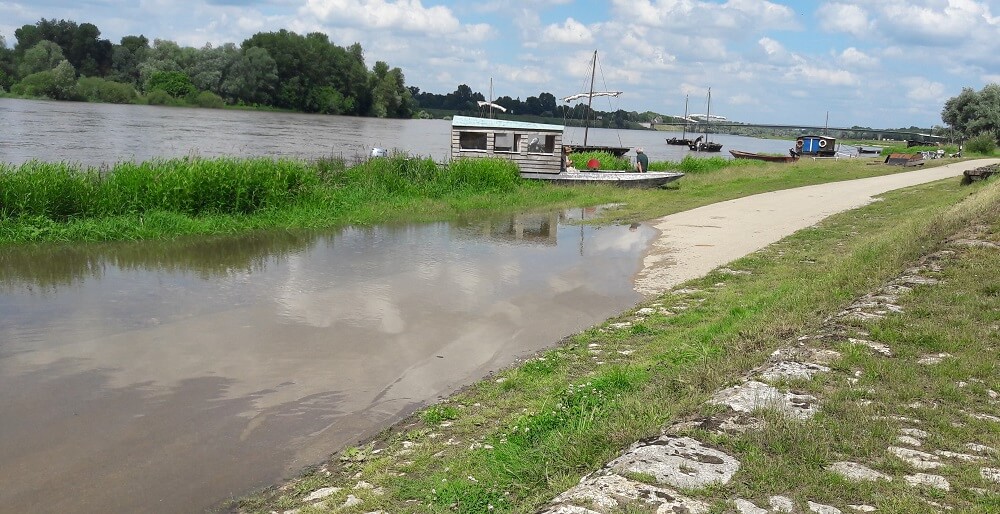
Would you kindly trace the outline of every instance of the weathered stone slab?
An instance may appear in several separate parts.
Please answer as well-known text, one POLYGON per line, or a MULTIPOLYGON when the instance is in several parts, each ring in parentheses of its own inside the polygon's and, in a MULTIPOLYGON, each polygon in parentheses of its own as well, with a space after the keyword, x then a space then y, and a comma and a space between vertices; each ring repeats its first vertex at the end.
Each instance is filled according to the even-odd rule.
POLYGON ((887 345, 883 343, 871 341, 863 339, 849 338, 848 341, 853 344, 858 344, 866 346, 872 350, 887 357, 892 357, 893 355, 892 349, 887 345))
POLYGON ((812 348, 804 346, 797 346, 795 347, 787 347, 774 351, 771 356, 771 360, 775 362, 785 361, 812 362, 823 365, 829 364, 839 359, 842 355, 838 352, 833 350, 818 348, 812 348))
POLYGON ((904 476, 904 479, 908 484, 915 487, 926 486, 946 491, 950 491, 950 484, 943 476, 920 473, 915 473, 917 474, 904 476))
POLYGON ((983 479, 998 483, 1000 483, 1000 468, 981 468, 980 474, 983 479))
POLYGON ((604 474, 584 478, 580 483, 557 497, 554 501, 557 505, 544 512, 552 514, 588 514, 592 512, 589 508, 595 508, 605 511, 617 509, 628 503, 641 502, 656 508, 657 512, 674 512, 703 513, 708 512, 709 506, 703 502, 686 497, 671 489, 633 481, 615 474, 604 474), (588 509, 580 510, 565 510, 571 507, 573 503, 582 503, 588 505, 588 509), (562 506, 564 510, 556 510, 562 506))
POLYGON ((892 454, 911 465, 914 468, 923 470, 937 468, 943 465, 938 456, 920 451, 907 448, 897 447, 889 447, 888 451, 892 454))
POLYGON ((538 512, 538 514, 602 514, 600 512, 574 505, 561 505, 552 506, 538 512))
POLYGON ((717 434, 741 434, 750 431, 761 431, 765 426, 764 420, 748 415, 750 414, 727 410, 727 411, 708 416, 701 417, 693 420, 677 423, 668 428, 668 433, 675 433, 685 430, 698 429, 717 434))
POLYGON ((340 491, 342 488, 334 487, 325 487, 314 491, 301 500, 305 503, 308 503, 325 498, 340 491))
POLYGON ((848 480, 857 481, 874 481, 881 480, 890 481, 893 479, 890 476, 867 467, 861 464, 850 462, 837 462, 830 466, 830 470, 843 476, 848 480))
POLYGON ((818 514, 842 514, 841 510, 835 507, 827 505, 817 503, 811 501, 807 502, 809 510, 818 514))
POLYGON ((974 462, 986 460, 985 457, 980 456, 948 451, 944 450, 937 450, 933 453, 939 456, 963 461, 968 462, 974 462))
POLYGON ((704 445, 695 439, 670 435, 663 436, 637 442, 622 455, 609 463, 607 467, 618 473, 634 472, 651 475, 660 483, 682 488, 698 488, 713 484, 727 484, 741 464, 735 458, 721 451, 704 445))
POLYGON ((760 372, 757 377, 766 381, 776 381, 790 379, 800 379, 807 380, 812 378, 816 374, 825 372, 829 372, 830 368, 822 365, 807 362, 787 361, 780 361, 772 364, 760 372))
POLYGON ((766 514, 770 511, 760 508, 751 502, 743 499, 735 499, 734 503, 737 510, 740 514, 766 514))
POLYGON ((923 365, 935 365, 940 363, 944 361, 944 359, 954 357, 948 353, 938 353, 936 354, 931 354, 925 355, 918 359, 917 363, 923 365))
POLYGON ((793 500, 785 496, 776 495, 769 498, 769 504, 772 510, 776 512, 787 513, 792 513, 795 508, 795 504, 793 500))
POLYGON ((748 381, 746 383, 719 391, 708 402, 719 405, 726 405, 736 411, 750 413, 758 409, 774 409, 788 416, 800 419, 808 419, 817 413, 817 399, 810 395, 799 395, 781 391, 767 384, 757 381, 748 381))

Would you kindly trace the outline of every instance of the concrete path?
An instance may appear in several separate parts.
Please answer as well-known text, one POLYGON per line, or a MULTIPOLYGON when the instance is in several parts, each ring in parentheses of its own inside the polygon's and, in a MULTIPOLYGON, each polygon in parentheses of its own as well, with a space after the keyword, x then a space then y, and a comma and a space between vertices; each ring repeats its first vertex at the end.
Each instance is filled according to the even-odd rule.
POLYGON ((662 232, 645 257, 643 269, 636 278, 636 290, 647 295, 656 295, 688 280, 702 276, 717 267, 762 248, 834 214, 869 204, 877 196, 889 191, 944 179, 959 177, 966 170, 1000 162, 1000 159, 982 159, 876 177, 816 185, 755 195, 709 205, 660 218, 652 225, 662 232))

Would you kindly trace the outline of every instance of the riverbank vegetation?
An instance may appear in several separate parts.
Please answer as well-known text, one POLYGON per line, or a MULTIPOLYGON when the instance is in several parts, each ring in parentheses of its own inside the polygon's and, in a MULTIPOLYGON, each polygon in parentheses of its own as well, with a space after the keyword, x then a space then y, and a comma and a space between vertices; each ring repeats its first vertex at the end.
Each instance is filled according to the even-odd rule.
POLYGON ((124 36, 118 45, 100 37, 101 31, 93 24, 43 19, 33 25, 25 25, 15 30, 16 43, 9 49, 0 35, 0 94, 7 92, 17 96, 100 102, 163 105, 184 105, 214 108, 226 106, 260 106, 314 113, 405 118, 412 117, 414 104, 401 70, 381 61, 368 69, 360 43, 341 48, 322 33, 299 34, 285 30, 258 33, 239 44, 229 43, 216 47, 208 45, 201 48, 183 47, 172 41, 158 39, 151 42, 143 35, 124 36))
MULTIPOLYGON (((812 380, 794 379, 785 384, 819 398, 819 415, 801 422, 758 411, 765 428, 719 435, 693 428, 682 431, 736 457, 742 464, 731 483, 683 491, 719 512, 733 511, 733 500, 741 497, 766 506, 771 495, 784 495, 803 512, 811 500, 846 509, 848 504, 865 504, 886 512, 995 512, 1000 500, 986 468, 996 457, 969 450, 996 452, 1000 443, 996 332, 999 284, 993 271, 1000 263, 1000 187, 989 182, 963 187, 956 178, 885 194, 883 200, 829 219, 643 304, 425 409, 364 444, 349 448, 296 480, 231 504, 239 512, 268 512, 302 508, 302 512, 532 513, 641 439, 658 436, 666 425, 719 411, 704 405, 709 396, 764 364, 777 348, 803 346, 801 336, 815 334, 816 344, 839 353, 826 363, 832 371, 812 380), (828 320, 858 298, 875 291, 926 255, 943 250, 931 271, 940 284, 899 292, 898 308, 884 316, 842 322, 891 349, 888 358, 827 327, 828 320), (886 447, 914 444, 936 454, 933 475, 943 475, 950 486, 913 485, 907 464, 886 451, 886 447), (832 472, 831 464, 841 461, 858 462, 886 474, 889 479, 853 482, 832 472), (923 362, 928 353, 945 361, 937 365, 923 362), (979 237, 980 243, 955 244, 979 237)), ((618 507, 600 512, 652 512, 640 498, 621 497, 618 507)), ((651 484, 656 477, 635 473, 630 479, 651 484)))
POLYGON ((230 234, 253 230, 311 228, 449 219, 479 211, 537 210, 616 203, 622 207, 609 211, 603 221, 640 221, 723 200, 772 190, 899 172, 899 168, 864 160, 803 160, 792 165, 714 158, 651 163, 652 170, 680 170, 687 175, 663 189, 639 190, 596 185, 563 187, 521 179, 515 166, 507 160, 456 160, 442 166, 428 158, 394 155, 388 158, 374 158, 351 164, 338 157, 311 162, 282 159, 190 158, 121 163, 107 168, 86 168, 67 163, 30 162, 16 166, 0 163, 0 243, 158 239, 186 235, 230 234))

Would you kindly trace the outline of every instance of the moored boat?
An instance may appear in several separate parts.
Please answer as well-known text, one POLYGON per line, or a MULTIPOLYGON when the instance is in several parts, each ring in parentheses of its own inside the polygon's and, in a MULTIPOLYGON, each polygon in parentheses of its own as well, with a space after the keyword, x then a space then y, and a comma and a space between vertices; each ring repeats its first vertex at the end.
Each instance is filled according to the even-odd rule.
POLYGON ((729 150, 730 154, 735 158, 740 159, 745 159, 758 160, 770 162, 793 162, 799 159, 794 154, 787 156, 773 155, 761 154, 736 150, 729 150))
POLYGON ((794 150, 795 154, 801 155, 821 157, 832 157, 836 156, 836 138, 828 136, 810 135, 799 136, 796 140, 794 150))
POLYGON ((516 162, 521 177, 526 179, 541 180, 556 184, 572 184, 603 183, 626 187, 646 188, 659 186, 683 177, 684 173, 668 172, 631 172, 599 169, 599 162, 589 171, 576 170, 568 166, 565 155, 571 148, 564 147, 564 126, 461 116, 455 116, 452 121, 451 140, 451 159, 478 158, 501 158, 516 162))
POLYGON ((702 141, 705 136, 699 136, 688 144, 689 150, 703 152, 720 152, 723 146, 722 144, 708 141, 702 141))

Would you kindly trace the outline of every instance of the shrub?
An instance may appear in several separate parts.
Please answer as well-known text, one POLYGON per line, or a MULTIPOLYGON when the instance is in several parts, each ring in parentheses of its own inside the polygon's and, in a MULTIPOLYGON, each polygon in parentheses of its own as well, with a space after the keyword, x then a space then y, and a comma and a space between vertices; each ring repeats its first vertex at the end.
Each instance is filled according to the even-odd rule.
POLYGON ((150 105, 174 105, 177 103, 174 98, 170 96, 167 92, 158 89, 149 92, 144 99, 150 105))
POLYGON ((225 103, 221 97, 209 91, 203 91, 196 96, 194 100, 194 104, 203 108, 222 108, 225 103))
POLYGON ((967 141, 965 148, 967 151, 986 155, 992 155, 997 147, 997 133, 993 131, 984 131, 967 141))
POLYGON ((81 77, 78 82, 77 87, 77 93, 87 101, 122 104, 133 103, 138 95, 132 85, 103 79, 98 77, 81 77))

